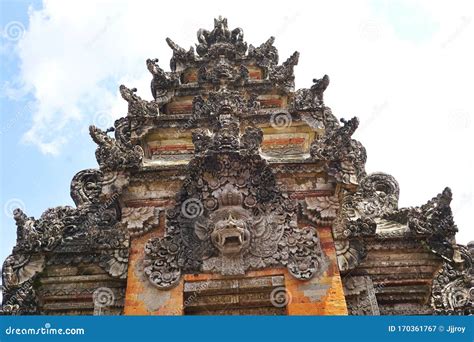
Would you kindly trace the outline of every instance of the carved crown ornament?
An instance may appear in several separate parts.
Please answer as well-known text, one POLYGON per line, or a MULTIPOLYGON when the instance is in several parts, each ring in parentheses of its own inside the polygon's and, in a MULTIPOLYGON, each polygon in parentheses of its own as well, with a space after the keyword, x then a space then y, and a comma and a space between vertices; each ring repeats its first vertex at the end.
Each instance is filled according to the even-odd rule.
MULTIPOLYGON (((308 89, 294 90, 294 68, 300 59, 297 51, 280 65, 274 36, 258 46, 246 43, 242 28, 229 28, 227 19, 217 17, 211 30, 199 29, 196 46, 185 50, 170 39, 166 40, 173 52, 169 71, 165 71, 157 58, 146 60, 146 66, 151 74, 152 101, 140 97, 135 88, 120 86, 120 94, 128 104, 127 115, 115 121, 113 128, 90 126, 90 134, 97 147, 95 154, 99 168, 80 171, 71 181, 71 195, 77 207, 64 206, 48 209, 38 218, 30 217, 19 209, 13 213, 17 228, 17 242, 2 268, 3 294, 2 314, 41 314, 36 281, 50 265, 96 264, 114 279, 125 279, 127 275, 130 239, 144 235, 164 225, 164 237, 149 239, 146 244, 142 274, 159 289, 168 289, 178 284, 183 274, 204 272, 240 276, 251 270, 286 267, 292 276, 301 280, 318 279, 329 267, 330 260, 322 250, 316 227, 331 226, 339 270, 344 276, 356 270, 370 251, 367 246, 374 241, 417 240, 442 261, 434 277, 429 305, 435 313, 472 314, 472 251, 455 243, 454 236, 457 230, 450 207, 452 196, 449 188, 420 207, 398 208, 399 185, 393 177, 384 173, 367 174, 365 170, 366 150, 353 136, 359 124, 358 118, 338 120, 324 102, 324 93, 329 84, 329 76, 316 78, 308 89), (173 173, 172 179, 184 180, 171 206, 127 207, 121 199, 133 182, 163 179, 162 170, 173 173), (188 134, 191 157, 178 167, 171 165, 147 164, 146 143, 148 136, 166 129, 188 134), (262 152, 268 128, 285 132, 298 129, 300 123, 312 133, 306 152, 295 163, 284 160, 286 150, 279 150, 271 159, 262 152), (322 175, 336 188, 323 195, 292 198, 276 179, 276 175, 322 175)), ((375 294, 367 290, 369 301, 363 305, 373 311, 375 294)), ((362 283, 370 288, 370 276, 364 276, 362 283)), ((359 291, 350 292, 355 301, 359 291)))

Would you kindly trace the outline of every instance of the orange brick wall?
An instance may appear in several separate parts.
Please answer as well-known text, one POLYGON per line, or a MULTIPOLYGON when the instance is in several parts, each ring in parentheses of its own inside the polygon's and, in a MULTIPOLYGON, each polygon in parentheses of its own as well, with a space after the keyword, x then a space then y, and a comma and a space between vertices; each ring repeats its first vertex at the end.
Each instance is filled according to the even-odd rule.
MULTIPOLYGON (((336 262, 336 255, 333 243, 331 228, 318 228, 322 247, 329 260, 328 270, 319 278, 314 278, 308 281, 301 281, 294 278, 289 274, 286 268, 270 269, 247 272, 247 276, 257 276, 283 274, 285 278, 285 284, 291 299, 287 307, 289 315, 347 315, 347 309, 340 276, 336 262)), ((144 246, 150 237, 163 236, 163 229, 161 228, 140 237, 132 240, 129 264, 124 313, 126 315, 181 315, 183 311, 183 286, 184 280, 202 280, 223 278, 223 275, 213 274, 185 275, 178 286, 168 291, 159 290, 150 283, 142 271, 142 261, 144 254, 144 246)))

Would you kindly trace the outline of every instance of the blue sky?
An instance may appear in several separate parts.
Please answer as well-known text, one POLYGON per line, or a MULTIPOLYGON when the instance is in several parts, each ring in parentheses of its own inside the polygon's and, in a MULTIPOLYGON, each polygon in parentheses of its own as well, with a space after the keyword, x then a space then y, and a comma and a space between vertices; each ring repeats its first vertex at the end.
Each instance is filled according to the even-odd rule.
MULTIPOLYGON (((24 143, 22 137, 30 127, 32 120, 32 109, 35 105, 35 98, 34 94, 18 90, 19 94, 13 94, 9 97, 4 92, 20 89, 23 85, 18 76, 19 66, 21 62, 15 52, 17 41, 15 37, 7 39, 2 34, 1 59, 0 63, 2 92, 0 99, 1 123, 0 135, 1 143, 1 185, 0 200, 2 204, 0 237, 0 259, 4 259, 10 252, 16 238, 16 228, 13 219, 10 214, 13 207, 20 207, 30 216, 39 217, 46 208, 61 205, 73 205, 69 192, 70 182, 75 173, 82 169, 97 166, 94 154, 95 146, 87 134, 74 134, 73 139, 63 153, 54 156, 41 153, 35 145, 24 143)), ((1 1, 0 27, 5 28, 11 21, 20 23, 28 30, 28 9, 31 5, 35 10, 41 8, 41 1, 28 2, 24 1, 1 1)))
POLYGON ((177 18, 173 3, 137 1, 1 1, 0 2, 1 54, 0 97, 1 185, 0 260, 8 256, 15 241, 15 226, 10 214, 12 206, 22 207, 28 215, 38 217, 46 208, 61 205, 74 205, 69 195, 70 180, 80 170, 96 166, 94 147, 86 129, 91 123, 106 128, 117 118, 126 114, 126 106, 117 92, 121 83, 137 88, 140 96, 150 99, 149 84, 150 76, 145 66, 145 59, 157 57, 166 70, 171 53, 164 40, 168 36, 184 47, 195 43, 195 33, 198 28, 211 28, 213 18, 221 14, 228 17, 230 27, 242 26, 248 42, 258 45, 274 34, 281 61, 297 49, 302 54, 296 72, 298 88, 310 86, 312 78, 330 74, 331 84, 326 92, 326 102, 338 117, 360 116, 361 124, 356 136, 368 150, 367 172, 383 171, 395 175, 401 186, 400 206, 421 205, 448 185, 453 188, 455 217, 460 229, 459 240, 464 244, 474 239, 472 223, 473 157, 464 147, 473 145, 472 61, 474 57, 471 46, 474 37, 473 6, 470 1, 437 2, 425 1, 313 1, 295 1, 290 9, 286 2, 256 3, 253 12, 229 2, 190 2, 177 18), (20 28, 19 36, 15 36, 11 28, 20 28))

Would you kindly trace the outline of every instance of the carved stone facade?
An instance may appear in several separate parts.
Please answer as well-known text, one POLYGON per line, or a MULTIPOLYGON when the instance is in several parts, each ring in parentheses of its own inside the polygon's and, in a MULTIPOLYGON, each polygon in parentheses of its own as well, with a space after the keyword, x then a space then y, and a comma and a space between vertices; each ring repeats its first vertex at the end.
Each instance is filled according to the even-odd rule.
POLYGON ((96 156, 100 168, 80 171, 71 181, 71 195, 77 207, 58 207, 46 210, 38 220, 18 210, 14 214, 17 227, 17 244, 3 265, 2 275, 4 287, 2 314, 180 314, 203 312, 207 303, 219 314, 271 313, 278 314, 473 314, 473 246, 464 247, 455 243, 456 228, 450 207, 452 195, 449 188, 420 207, 398 208, 399 185, 393 177, 385 173, 366 174, 366 150, 353 136, 359 124, 358 118, 338 120, 324 102, 324 93, 330 82, 326 74, 307 89, 294 90, 294 72, 299 56, 297 51, 281 64, 273 36, 258 47, 246 43, 242 28, 229 29, 227 19, 217 18, 212 30, 199 29, 196 49, 185 50, 168 38, 167 42, 173 51, 169 72, 161 69, 158 59, 148 59, 145 64, 152 75, 151 88, 153 100, 149 101, 137 96, 137 89, 120 86, 120 93, 128 103, 128 113, 109 128, 90 127, 90 135, 97 145, 96 156), (197 283, 207 288, 196 290, 197 283))
POLYGON ((182 273, 218 272, 224 275, 244 275, 247 270, 282 266, 286 266, 294 277, 304 280, 324 272, 327 263, 314 227, 298 228, 296 211, 296 207, 289 198, 284 197, 276 185, 275 177, 269 165, 258 153, 263 135, 260 129, 249 126, 240 137, 238 122, 232 117, 228 119, 223 107, 219 109, 220 120, 212 135, 201 132, 194 132, 195 157, 188 164, 187 175, 180 190, 175 207, 167 213, 166 233, 163 238, 150 239, 146 246, 145 271, 151 282, 160 288, 168 288, 176 285, 182 273))

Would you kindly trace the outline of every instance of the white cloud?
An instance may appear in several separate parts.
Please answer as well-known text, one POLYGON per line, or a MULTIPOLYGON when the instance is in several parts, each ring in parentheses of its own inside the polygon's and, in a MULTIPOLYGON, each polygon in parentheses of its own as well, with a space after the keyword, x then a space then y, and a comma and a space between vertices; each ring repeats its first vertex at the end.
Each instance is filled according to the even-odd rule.
POLYGON ((295 49, 301 52, 300 63, 296 70, 297 87, 309 87, 312 78, 330 74, 331 84, 326 93, 326 102, 339 117, 360 116, 361 128, 356 134, 368 150, 368 172, 383 170, 396 176, 401 186, 401 205, 420 205, 449 185, 453 188, 455 216, 461 229, 458 239, 465 243, 474 238, 471 227, 473 157, 468 147, 473 145, 473 106, 470 96, 471 83, 474 78, 472 39, 474 30, 473 5, 468 1, 451 3, 426 1, 418 2, 400 2, 395 9, 386 10, 393 2, 379 2, 375 8, 359 2, 295 2, 281 1, 245 3, 204 1, 181 3, 148 1, 107 2, 83 2, 45 1, 43 11, 31 11, 29 28, 17 47, 22 64, 20 78, 26 89, 31 89, 37 101, 31 127, 24 137, 25 141, 36 144, 44 153, 58 153, 75 127, 103 119, 102 113, 109 111, 114 118, 125 114, 127 104, 119 98, 117 90, 120 82, 138 88, 141 97, 150 98, 148 73, 144 62, 146 58, 159 57, 162 66, 167 67, 171 53, 164 40, 168 36, 185 48, 195 43, 195 32, 200 27, 211 28, 213 18, 221 14, 228 17, 230 26, 244 28, 247 42, 258 45, 272 35, 276 35, 281 60, 286 59, 295 49), (405 39, 407 26, 416 39, 405 39))

